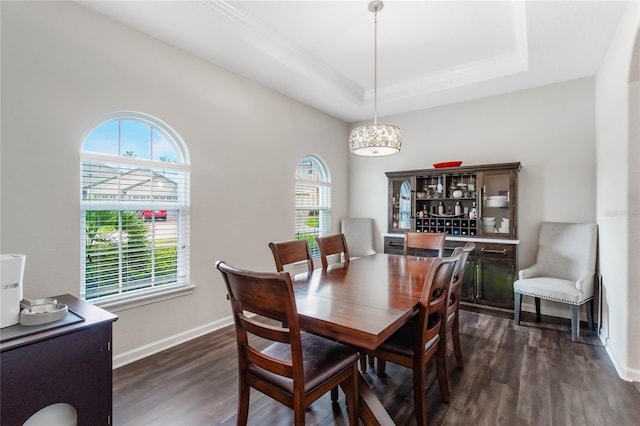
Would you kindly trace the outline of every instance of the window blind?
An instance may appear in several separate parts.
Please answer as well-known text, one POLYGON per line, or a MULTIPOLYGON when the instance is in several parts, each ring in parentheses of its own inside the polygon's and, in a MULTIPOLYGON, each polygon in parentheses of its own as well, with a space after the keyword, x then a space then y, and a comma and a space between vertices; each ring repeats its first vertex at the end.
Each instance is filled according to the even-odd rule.
POLYGON ((319 250, 315 241, 315 237, 329 234, 331 229, 330 210, 330 194, 331 186, 327 179, 328 174, 322 164, 314 157, 307 156, 301 160, 296 171, 296 199, 295 238, 307 240, 312 257, 319 257, 319 250))
POLYGON ((182 285, 189 282, 189 174, 182 165, 164 164, 124 159, 118 162, 82 161, 81 166, 81 205, 82 209, 81 242, 84 267, 82 271, 83 295, 86 299, 102 298, 175 285, 182 285))

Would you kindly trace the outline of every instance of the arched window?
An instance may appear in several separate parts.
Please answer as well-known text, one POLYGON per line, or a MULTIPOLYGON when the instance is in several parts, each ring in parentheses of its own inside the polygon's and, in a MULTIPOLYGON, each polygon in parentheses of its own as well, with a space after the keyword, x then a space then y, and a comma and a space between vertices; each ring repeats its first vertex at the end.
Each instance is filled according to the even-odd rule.
POLYGON ((189 285, 189 202, 190 169, 188 152, 180 137, 168 126, 155 118, 139 113, 122 112, 113 114, 88 132, 82 144, 81 153, 81 294, 86 300, 101 301, 120 301, 160 292, 166 293, 189 285))
POLYGON ((296 206, 295 239, 307 239, 312 257, 319 257, 319 252, 314 237, 330 234, 331 230, 331 185, 328 169, 318 157, 309 155, 301 159, 296 170, 296 206))

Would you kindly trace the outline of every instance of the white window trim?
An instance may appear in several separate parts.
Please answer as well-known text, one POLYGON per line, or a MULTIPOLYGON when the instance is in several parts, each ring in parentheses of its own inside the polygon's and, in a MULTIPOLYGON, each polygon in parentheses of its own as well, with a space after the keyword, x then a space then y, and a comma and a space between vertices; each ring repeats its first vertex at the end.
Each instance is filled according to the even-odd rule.
MULTIPOLYGON (((303 204, 298 205, 296 200, 295 208, 296 212, 307 210, 315 210, 322 211, 329 217, 322 221, 321 220, 319 236, 329 235, 331 232, 331 221, 332 209, 331 205, 332 189, 331 175, 328 167, 322 158, 314 154, 306 154, 298 162, 298 166, 300 161, 307 159, 316 164, 321 171, 320 176, 323 180, 306 179, 305 177, 300 177, 296 176, 295 183, 296 188, 299 185, 311 187, 316 187, 328 192, 325 205, 319 206, 316 204, 309 205, 303 204)), ((320 259, 319 252, 312 250, 311 254, 314 263, 320 259)), ((299 233, 296 227, 294 234, 299 233)))
MULTIPOLYGON (((85 301, 113 312, 118 312, 192 294, 196 286, 191 281, 190 265, 187 264, 188 272, 186 281, 135 291, 108 296, 101 299, 89 299, 85 301)), ((189 152, 183 140, 169 125, 158 119, 139 112, 123 111, 110 114, 98 123, 91 127, 89 131, 83 137, 83 144, 89 134, 100 125, 113 120, 128 119, 136 119, 152 126, 160 128, 169 134, 177 145, 182 158, 183 163, 172 163, 166 168, 190 174, 191 169, 189 152)), ((156 160, 150 160, 84 151, 80 149, 80 163, 88 162, 128 164, 152 168, 157 168, 165 164, 156 160)), ((94 209, 108 209, 106 204, 94 203, 93 204, 81 201, 81 212, 94 209)), ((81 271, 82 281, 81 294, 85 293, 84 271, 81 271)), ((190 200, 184 207, 190 220, 190 200)), ((85 246, 81 244, 81 258, 86 259, 85 246)), ((166 207, 158 203, 153 203, 154 208, 161 209, 166 207)), ((186 230, 186 239, 190 241, 190 230, 186 230)), ((166 209, 175 208, 175 205, 167 205, 166 209)), ((131 205, 132 209, 138 209, 139 205, 131 205)), ((127 206, 118 203, 120 209, 127 206)), ((189 199, 190 183, 187 197, 189 199)), ((85 236, 81 234, 81 242, 85 236)), ((82 264, 84 270, 84 260, 82 264)))
POLYGON ((182 284, 176 284, 172 286, 161 287, 136 294, 133 292, 123 295, 114 296, 108 299, 98 300, 92 303, 95 305, 111 312, 117 312, 124 311, 180 297, 186 296, 192 294, 196 286, 191 283, 186 283, 182 284))

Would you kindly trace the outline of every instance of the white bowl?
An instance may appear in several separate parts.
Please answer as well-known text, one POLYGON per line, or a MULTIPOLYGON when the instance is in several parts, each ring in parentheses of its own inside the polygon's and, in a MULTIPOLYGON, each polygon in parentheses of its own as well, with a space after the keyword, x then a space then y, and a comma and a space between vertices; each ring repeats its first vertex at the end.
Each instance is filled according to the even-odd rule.
POLYGON ((487 207, 505 207, 507 206, 507 202, 506 197, 503 199, 487 199, 486 204, 487 207))

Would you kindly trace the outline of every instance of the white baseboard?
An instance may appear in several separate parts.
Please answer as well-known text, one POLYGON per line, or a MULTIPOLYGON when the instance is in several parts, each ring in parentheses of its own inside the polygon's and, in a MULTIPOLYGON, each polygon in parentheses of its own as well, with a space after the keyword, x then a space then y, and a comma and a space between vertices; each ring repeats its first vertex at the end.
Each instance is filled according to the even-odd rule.
POLYGON ((218 330, 232 324, 234 319, 230 316, 219 320, 193 329, 152 343, 121 354, 113 356, 113 369, 115 369, 149 356, 183 343, 211 332, 218 330))
POLYGON ((626 367, 622 366, 608 344, 606 339, 602 335, 600 336, 604 347, 618 374, 621 379, 630 382, 640 382, 640 370, 633 369, 626 367))

